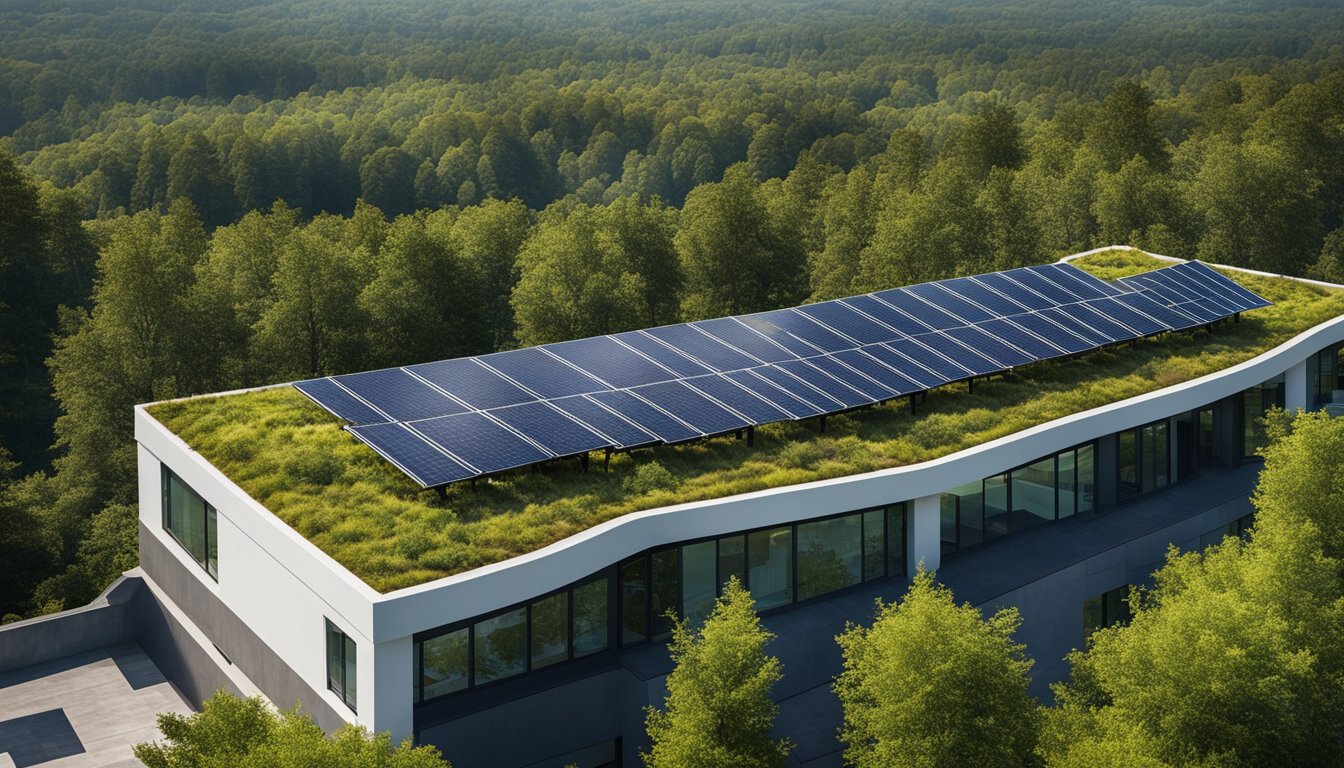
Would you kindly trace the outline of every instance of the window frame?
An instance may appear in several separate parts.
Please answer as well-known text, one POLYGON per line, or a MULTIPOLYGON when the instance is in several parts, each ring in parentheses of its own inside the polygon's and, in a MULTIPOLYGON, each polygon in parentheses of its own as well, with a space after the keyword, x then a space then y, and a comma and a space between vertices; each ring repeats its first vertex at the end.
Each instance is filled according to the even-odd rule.
POLYGON ((324 660, 327 667, 325 674, 327 685, 327 690, 331 692, 354 713, 358 713, 356 700, 358 691, 358 647, 353 638, 328 618, 324 617, 324 641, 326 648, 324 660), (340 688, 338 689, 331 676, 331 662, 334 654, 331 645, 333 634, 340 637, 340 665, 341 675, 340 688), (352 665, 355 671, 356 682, 353 696, 350 690, 348 675, 352 665), (352 661, 346 654, 353 644, 355 655, 352 661))
POLYGON ((219 583, 218 530, 218 510, 165 464, 161 462, 161 528, 214 582, 219 583), (181 488, 201 502, 203 517, 200 522, 202 533, 202 552, 200 558, 174 531, 171 524, 173 518, 170 487, 173 481, 177 481, 181 488), (212 548, 215 556, 212 563, 211 554, 212 548), (216 534, 211 536, 212 529, 216 534))

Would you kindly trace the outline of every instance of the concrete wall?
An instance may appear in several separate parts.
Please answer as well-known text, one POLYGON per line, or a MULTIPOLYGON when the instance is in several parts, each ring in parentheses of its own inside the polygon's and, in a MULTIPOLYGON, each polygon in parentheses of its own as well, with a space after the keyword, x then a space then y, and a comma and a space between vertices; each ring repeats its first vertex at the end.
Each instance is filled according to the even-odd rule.
POLYGON ((0 626, 0 673, 136 639, 136 603, 141 586, 139 580, 122 577, 109 586, 100 596, 87 605, 54 614, 0 626))

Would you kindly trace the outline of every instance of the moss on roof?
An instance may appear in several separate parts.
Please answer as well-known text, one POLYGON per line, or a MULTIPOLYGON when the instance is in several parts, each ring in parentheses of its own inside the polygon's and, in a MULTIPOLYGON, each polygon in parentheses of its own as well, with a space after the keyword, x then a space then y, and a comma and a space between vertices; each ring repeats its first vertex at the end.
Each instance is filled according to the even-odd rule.
MULTIPOLYGON (((1031 366, 976 385, 973 395, 957 384, 932 391, 916 416, 900 403, 829 418, 823 435, 812 422, 771 424, 757 429, 755 446, 723 438, 614 456, 610 472, 582 472, 574 461, 448 488, 446 500, 424 490, 341 428, 341 423, 290 386, 156 404, 148 411, 264 506, 375 589, 386 593, 530 552, 597 524, 634 511, 853 474, 932 459, 1063 416, 1189 380, 1245 361, 1320 323, 1344 313, 1344 293, 1281 279, 1230 273, 1239 282, 1276 303, 1214 330, 1169 334, 1067 360, 1031 366)), ((1163 265, 1141 254, 1109 251, 1073 263, 1109 279, 1163 265)))

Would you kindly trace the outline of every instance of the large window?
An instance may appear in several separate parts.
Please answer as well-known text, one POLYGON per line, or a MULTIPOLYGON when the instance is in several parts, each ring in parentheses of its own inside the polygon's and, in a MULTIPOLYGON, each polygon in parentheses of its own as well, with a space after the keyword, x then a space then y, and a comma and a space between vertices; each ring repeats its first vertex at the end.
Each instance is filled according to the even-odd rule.
POLYGON ((1097 630, 1119 624, 1127 623, 1131 617, 1128 601, 1128 596, 1130 587, 1127 585, 1086 600, 1083 609, 1084 637, 1089 637, 1097 630))
POLYGON ((327 620, 325 625, 326 633, 327 679, 328 688, 332 691, 352 710, 356 709, 357 678, 356 645, 354 641, 334 625, 331 621, 327 620))
POLYGON ((797 587, 798 599, 804 600, 855 585, 862 580, 862 518, 859 514, 840 517, 797 525, 798 546, 797 587))
POLYGON ((1262 417, 1273 407, 1283 408, 1285 403, 1285 377, 1281 374, 1275 378, 1244 391, 1242 396, 1243 404, 1243 455, 1249 457, 1257 455, 1258 450, 1264 447, 1267 441, 1262 417))
POLYGON ((1121 432, 1117 434, 1117 495, 1123 499, 1164 487, 1170 483, 1170 431, 1168 421, 1164 420, 1121 432))
POLYGON ((166 467, 161 465, 162 490, 163 526, 206 571, 213 578, 218 579, 217 528, 217 512, 166 467))
POLYGON ((1313 384, 1314 401, 1318 406, 1334 402, 1344 402, 1344 346, 1336 348, 1328 348, 1318 353, 1316 357, 1316 369, 1317 375, 1313 384), (1342 393, 1340 399, 1336 400, 1334 394, 1337 390, 1342 393))
POLYGON ((1093 444, 1086 444, 1031 463, 1007 472, 955 487, 941 495, 942 552, 948 554, 1030 527, 1092 510, 1095 480, 1093 444))

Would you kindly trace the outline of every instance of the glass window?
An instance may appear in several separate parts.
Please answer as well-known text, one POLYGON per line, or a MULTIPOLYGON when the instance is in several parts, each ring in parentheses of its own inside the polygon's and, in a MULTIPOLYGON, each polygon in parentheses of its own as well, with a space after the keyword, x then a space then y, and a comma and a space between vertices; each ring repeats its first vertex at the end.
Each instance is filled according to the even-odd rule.
POLYGON ((647 577, 647 560, 643 555, 624 562, 620 567, 620 597, 622 617, 621 644, 627 644, 642 641, 648 638, 647 577))
POLYGON ((941 550, 944 555, 950 554, 958 549, 958 497, 949 493, 944 493, 940 498, 940 528, 941 550))
POLYGON ((885 534, 885 511, 881 509, 867 511, 862 514, 863 536, 863 577, 865 581, 880 578, 885 575, 885 557, 886 553, 885 534))
POLYGON ((907 575, 905 541, 905 504, 901 503, 886 508, 886 516, 887 552, 888 556, 887 575, 891 577, 907 575))
POLYGON ((217 512, 166 467, 162 465, 163 526, 212 577, 217 578, 218 555, 217 550, 217 512))
POLYGON ((334 692, 346 705, 355 711, 357 687, 356 643, 327 619, 326 624, 326 643, 328 688, 334 692))
POLYGON ((1005 535, 1009 532, 1008 487, 1006 475, 997 475, 985 479, 983 484, 984 524, 984 539, 988 540, 1005 535))
POLYGON ((1199 458, 1201 466, 1212 466, 1216 459, 1221 459, 1214 441, 1214 409, 1203 409, 1198 412, 1198 426, 1199 458))
POLYGON ((467 688, 469 683, 469 630, 465 627, 458 630, 423 641, 420 650, 420 670, 417 681, 421 689, 421 700, 426 700, 467 688))
POLYGON ((608 581, 606 577, 601 577, 573 589, 573 642, 575 658, 607 649, 608 643, 608 581))
POLYGON ((792 530, 789 526, 747 534, 748 584, 759 610, 763 610, 791 603, 793 574, 792 553, 792 530))
POLYGON ((717 552, 716 541, 710 541, 682 546, 682 613, 693 626, 699 626, 708 615, 714 604, 718 586, 716 570, 717 562, 717 552))
POLYGON ((1083 612, 1084 636, 1088 637, 1097 630, 1119 624, 1127 623, 1130 619, 1128 602, 1129 586, 1125 585, 1084 601, 1083 612))
POLYGON ((671 616, 677 614, 680 596, 679 579, 679 548, 672 548, 653 553, 651 557, 651 611, 652 637, 658 638, 670 635, 674 620, 671 616))
POLYGON ((1118 486, 1118 493, 1121 498, 1139 493, 1140 488, 1139 482, 1138 435, 1138 430, 1127 430, 1117 434, 1118 486))
POLYGON ((1285 377, 1281 374, 1258 386, 1250 388, 1243 393, 1243 443, 1245 456, 1254 456, 1267 442, 1262 417, 1273 407, 1284 407, 1285 377))
POLYGON ((1077 448, 1077 482, 1079 490, 1078 501, 1078 512, 1091 512, 1094 505, 1095 481, 1094 446, 1089 444, 1077 448))
POLYGON ((526 609, 520 608, 474 624, 474 657, 475 683, 479 685, 523 673, 526 668, 526 609))
POLYGON ((531 669, 538 669, 567 659, 569 640, 568 636, 569 622, 569 592, 560 592, 533 603, 531 607, 530 629, 531 669))
POLYGON ((1055 481, 1055 460, 1053 456, 1011 471, 1011 496, 1014 512, 1011 522, 1012 530, 1019 530, 1055 519, 1056 488, 1055 481))
POLYGON ((957 542, 959 549, 979 544, 983 540, 984 514, 983 494, 984 490, 983 481, 978 480, 952 489, 944 495, 945 499, 950 497, 957 510, 957 542))
POLYGON ((1062 519, 1073 516, 1076 510, 1077 500, 1076 459, 1076 451, 1070 450, 1059 454, 1057 476, 1058 517, 1062 519))
POLYGON ((803 600, 838 590, 859 583, 862 572, 861 516, 852 514, 797 526, 797 582, 798 599, 803 600))
POLYGON ((1163 421, 1143 427, 1142 432, 1142 475, 1141 488, 1145 492, 1167 485, 1169 471, 1168 437, 1169 433, 1167 422, 1163 421))
POLYGON ((741 584, 745 586, 746 572, 746 551, 745 536, 732 536, 718 540, 718 578, 721 586, 726 584, 732 576, 736 576, 741 584))

